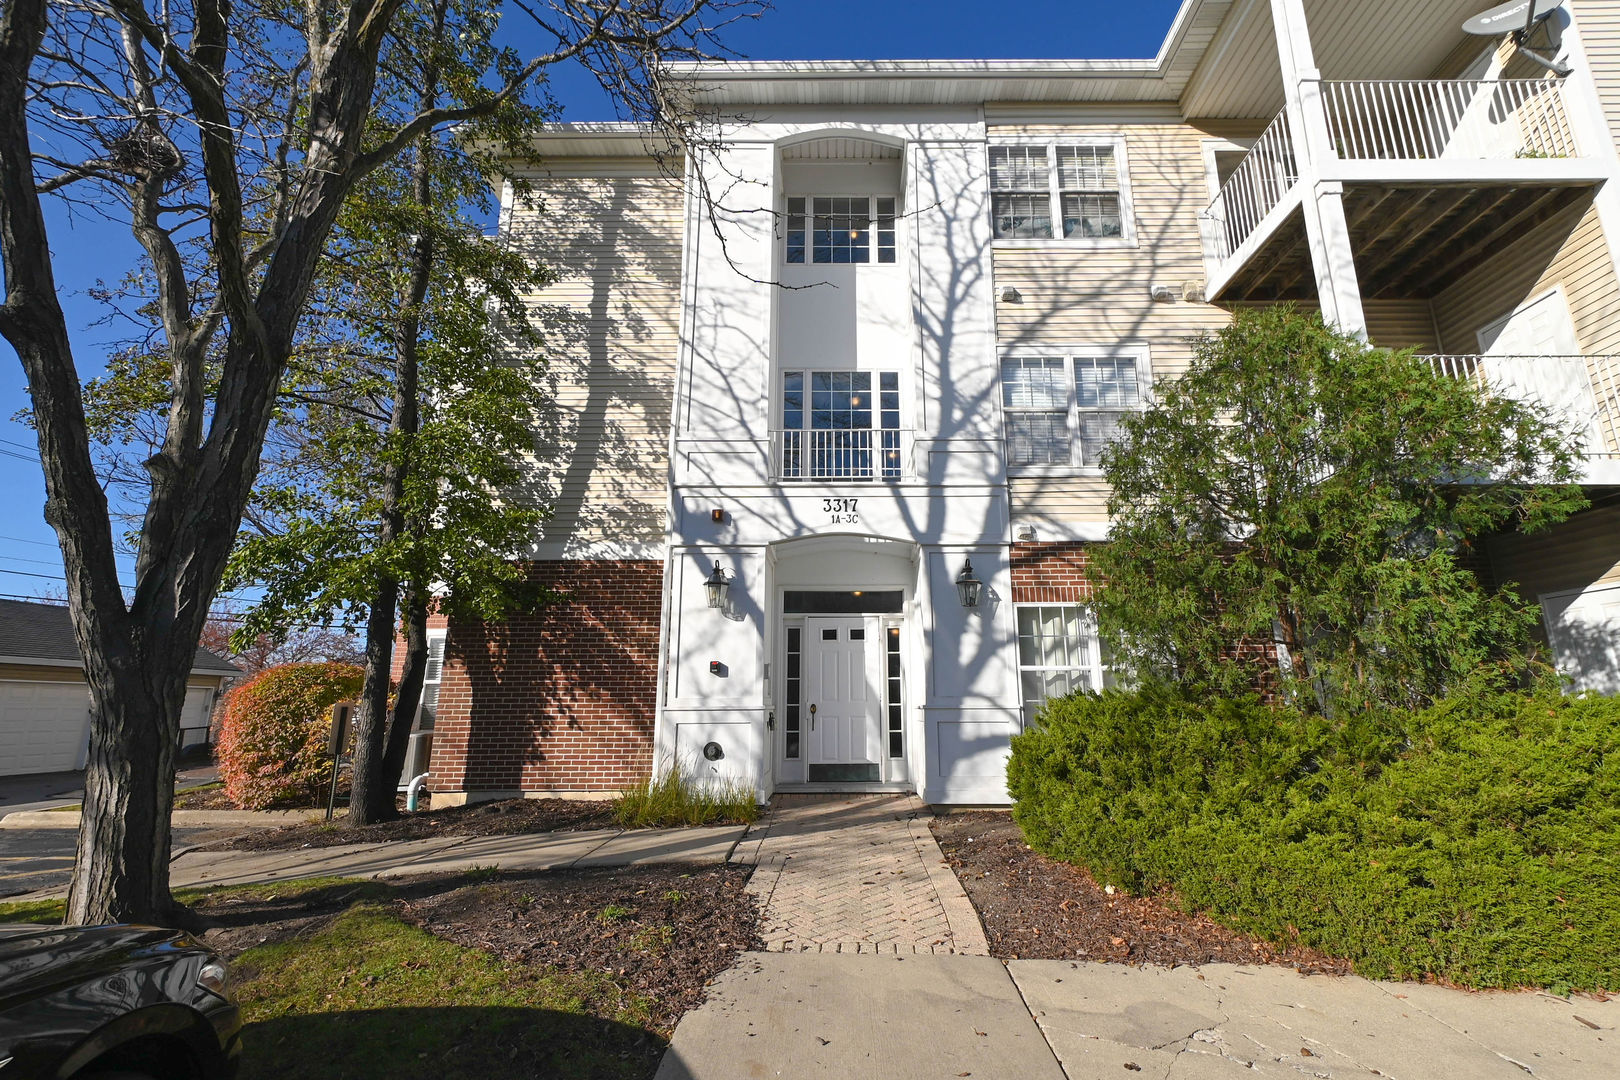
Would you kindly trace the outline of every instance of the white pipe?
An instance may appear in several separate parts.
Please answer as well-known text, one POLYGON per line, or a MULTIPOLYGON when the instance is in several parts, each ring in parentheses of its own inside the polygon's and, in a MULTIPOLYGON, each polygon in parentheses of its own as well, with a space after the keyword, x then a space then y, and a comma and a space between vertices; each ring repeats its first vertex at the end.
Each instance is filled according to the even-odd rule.
POLYGON ((412 779, 407 788, 407 812, 416 812, 418 808, 418 797, 422 787, 429 777, 430 773, 423 773, 412 779))

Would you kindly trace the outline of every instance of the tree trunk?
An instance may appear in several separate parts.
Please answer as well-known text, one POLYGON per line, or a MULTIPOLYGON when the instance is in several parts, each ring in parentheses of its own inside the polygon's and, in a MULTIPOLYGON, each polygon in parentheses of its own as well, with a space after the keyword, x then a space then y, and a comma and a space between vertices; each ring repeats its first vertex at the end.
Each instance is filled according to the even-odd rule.
POLYGON ((118 672, 87 670, 94 718, 84 783, 85 788, 74 871, 67 904, 67 924, 119 921, 179 925, 185 910, 173 903, 167 884, 171 846, 170 818, 179 732, 178 718, 185 692, 185 671, 165 679, 156 664, 118 672))
MULTIPOLYGON (((397 577, 380 575, 376 597, 367 627, 366 668, 357 728, 348 827, 355 828, 396 817, 398 776, 404 759, 390 771, 387 704, 399 584, 397 577)), ((422 322, 421 313, 431 281, 435 255, 434 238, 426 231, 415 236, 410 258, 410 276, 395 335, 395 394, 388 435, 393 452, 384 470, 379 544, 386 550, 396 545, 405 533, 403 502, 410 461, 409 449, 419 430, 419 348, 422 322)), ((432 206, 432 133, 419 139, 412 172, 414 202, 425 212, 432 206)), ((439 73, 431 58, 425 66, 419 108, 425 111, 436 105, 439 73)), ((447 5, 442 1, 435 5, 434 42, 443 37, 447 5)))
POLYGON ((394 704, 389 720, 382 769, 382 780, 396 789, 405 780, 404 767, 415 717, 420 700, 428 658, 427 624, 428 591, 415 583, 406 591, 405 610, 405 655, 394 704))

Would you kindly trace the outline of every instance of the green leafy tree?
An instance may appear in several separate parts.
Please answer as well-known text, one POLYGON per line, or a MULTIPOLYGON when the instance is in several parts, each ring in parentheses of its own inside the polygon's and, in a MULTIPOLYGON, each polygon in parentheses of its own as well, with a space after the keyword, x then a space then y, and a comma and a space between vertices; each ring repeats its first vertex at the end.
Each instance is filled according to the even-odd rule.
POLYGON ((665 60, 710 56, 717 30, 758 13, 754 0, 549 0, 503 8, 538 32, 535 53, 491 48, 470 22, 446 39, 484 52, 444 105, 421 111, 404 108, 383 84, 391 75, 388 49, 432 20, 422 2, 363 0, 337 5, 204 0, 0 0, 0 334, 17 354, 27 380, 46 494, 45 514, 61 545, 68 603, 90 693, 92 715, 82 820, 66 916, 71 922, 168 921, 185 917, 169 893, 170 812, 180 711, 193 652, 255 486, 263 448, 333 227, 354 187, 431 133, 453 124, 494 119, 508 103, 536 100, 547 69, 566 62, 583 65, 631 117, 657 122, 679 146, 694 124, 660 69, 665 60), (125 503, 112 504, 91 447, 81 371, 61 304, 45 203, 53 198, 126 227, 141 247, 151 351, 165 361, 163 424, 125 503), (118 579, 114 525, 128 522, 135 582, 127 599, 118 579))
POLYGON ((1550 526, 1585 504, 1574 480, 1579 446, 1547 408, 1494 393, 1479 381, 1441 376, 1409 351, 1390 353, 1325 327, 1318 316, 1274 307, 1238 312, 1230 326, 1202 341, 1186 375, 1160 385, 1151 408, 1126 422, 1123 436, 1103 458, 1114 528, 1097 553, 1099 622, 1119 667, 1231 693, 1247 691, 1269 662, 1260 646, 1276 640, 1287 647, 1292 677, 1324 709, 1355 708, 1371 702, 1421 705, 1486 666, 1508 679, 1525 672, 1535 614, 1509 587, 1486 589, 1463 559, 1472 539, 1511 527, 1527 532, 1550 526))

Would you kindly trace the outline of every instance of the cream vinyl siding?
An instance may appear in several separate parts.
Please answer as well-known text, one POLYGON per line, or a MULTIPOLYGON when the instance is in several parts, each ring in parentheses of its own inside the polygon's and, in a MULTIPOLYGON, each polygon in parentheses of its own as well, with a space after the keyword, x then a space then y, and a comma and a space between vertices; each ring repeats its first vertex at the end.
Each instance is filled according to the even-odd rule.
MULTIPOLYGON (((1433 299, 1432 306, 1443 352, 1468 353, 1478 352, 1477 331, 1553 287, 1562 285, 1582 352, 1588 359, 1588 370, 1598 400, 1615 400, 1620 391, 1620 368, 1614 356, 1620 353, 1620 287, 1595 207, 1576 205, 1511 243, 1433 299)), ((1603 432, 1613 448, 1620 445, 1620 431, 1610 430, 1603 432)))
POLYGON ((1581 39, 1612 135, 1620 142, 1620 0, 1578 0, 1572 5, 1578 20, 1581 39))
MULTIPOLYGON (((1057 123, 1048 118, 992 125, 986 135, 991 146, 1001 139, 1050 139, 1060 144, 1123 137, 1136 230, 1134 245, 1090 246, 1069 241, 1017 245, 999 244, 993 247, 998 343, 1002 348, 1037 346, 1104 349, 1125 344, 1146 344, 1155 380, 1183 372, 1192 354, 1192 339, 1228 323, 1226 311, 1205 303, 1156 303, 1149 298, 1152 285, 1170 285, 1179 296, 1183 283, 1204 278, 1199 215, 1209 202, 1202 143, 1213 135, 1181 121, 1172 109, 1111 107, 1087 112, 1085 122, 1057 123), (998 300, 1008 286, 1020 292, 1019 303, 998 300)), ((1008 484, 1014 520, 1097 521, 1106 518, 1107 485, 1097 476, 1013 477, 1008 484)))
POLYGON ((666 507, 667 444, 678 341, 683 201, 680 183, 658 175, 650 164, 636 165, 612 162, 613 176, 531 178, 535 199, 531 206, 517 199, 507 213, 506 234, 558 276, 556 282, 531 297, 538 317, 548 328, 548 382, 555 408, 537 433, 530 496, 554 509, 543 529, 544 554, 607 554, 661 541, 666 507))
POLYGON ((1582 512, 1550 530, 1528 536, 1511 535, 1492 539, 1487 545, 1492 577, 1499 583, 1515 582, 1521 595, 1532 602, 1541 594, 1620 582, 1620 506, 1609 506, 1582 512))

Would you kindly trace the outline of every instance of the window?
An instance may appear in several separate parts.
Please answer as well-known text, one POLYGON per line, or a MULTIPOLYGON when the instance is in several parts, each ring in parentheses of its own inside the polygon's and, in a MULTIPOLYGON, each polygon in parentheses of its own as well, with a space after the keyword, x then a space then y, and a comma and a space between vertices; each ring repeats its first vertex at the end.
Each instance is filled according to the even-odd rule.
POLYGON ((446 637, 445 632, 428 632, 428 654, 416 719, 412 730, 428 731, 434 728, 438 698, 442 676, 446 637))
POLYGON ((886 627, 885 671, 888 753, 891 758, 903 757, 903 705, 901 675, 900 628, 893 625, 886 627))
POLYGON ((900 410, 899 376, 897 372, 843 372, 789 371, 782 375, 782 438, 779 476, 785 480, 897 480, 901 478, 900 410), (877 401, 873 399, 873 382, 878 388, 877 401))
POLYGON ((1030 724, 1042 703, 1078 690, 1099 691, 1114 682, 1105 664, 1094 618, 1088 609, 1080 605, 1018 605, 1016 609, 1020 676, 1025 724, 1030 724))
POLYGON ((1003 356, 1001 374, 1008 466, 1013 467, 1045 466, 1099 468, 1104 449, 1119 436, 1124 416, 1143 407, 1148 380, 1146 351, 1134 349, 1124 352, 1069 352, 1003 356))
POLYGON ((894 263, 896 259, 896 198, 887 196, 789 196, 786 202, 785 262, 792 264, 805 264, 807 248, 810 262, 830 264, 860 264, 872 262, 873 237, 876 233, 877 263, 894 263))
POLYGON ((1128 202, 1120 160, 1124 150, 1118 141, 1091 144, 1018 144, 990 146, 989 157, 994 238, 1009 240, 1130 240, 1128 202))
POLYGON ((785 740, 784 755, 787 759, 796 759, 800 756, 802 687, 801 671, 802 657, 802 627, 791 626, 786 629, 785 728, 785 740))

